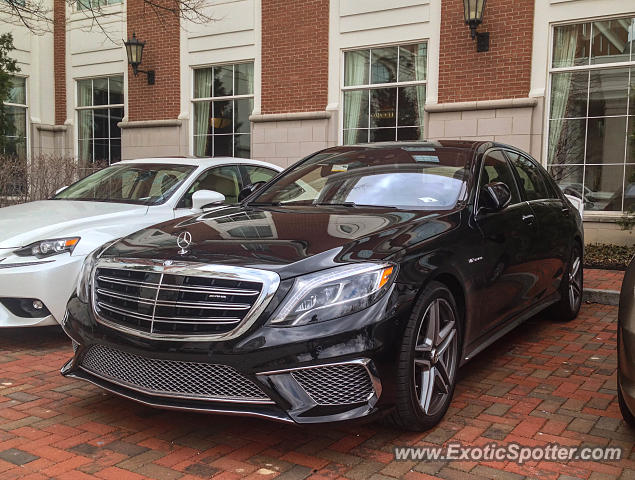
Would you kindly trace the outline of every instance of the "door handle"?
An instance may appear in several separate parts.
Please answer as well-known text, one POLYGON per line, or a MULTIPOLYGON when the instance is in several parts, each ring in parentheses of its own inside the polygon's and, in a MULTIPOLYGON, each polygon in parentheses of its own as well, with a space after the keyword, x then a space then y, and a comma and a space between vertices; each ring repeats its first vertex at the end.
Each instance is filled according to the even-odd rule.
POLYGON ((563 207, 562 210, 563 215, 568 216, 569 216, 570 212, 569 208, 565 207, 563 207))
POLYGON ((536 217, 532 214, 528 214, 526 215, 522 215, 522 220, 528 223, 533 223, 533 219, 536 217))

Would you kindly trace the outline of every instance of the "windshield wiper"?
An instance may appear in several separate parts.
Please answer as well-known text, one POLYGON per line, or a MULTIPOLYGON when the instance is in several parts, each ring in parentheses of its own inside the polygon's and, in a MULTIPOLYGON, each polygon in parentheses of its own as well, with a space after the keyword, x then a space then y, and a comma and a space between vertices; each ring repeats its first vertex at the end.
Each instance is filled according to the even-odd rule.
POLYGON ((280 202, 250 202, 244 205, 248 206, 280 206, 283 204, 280 202))
POLYGON ((368 208, 391 209, 396 209, 399 207, 392 206, 380 205, 358 204, 354 202, 329 203, 327 202, 319 202, 312 204, 318 206, 334 206, 338 207, 361 208, 368 208))

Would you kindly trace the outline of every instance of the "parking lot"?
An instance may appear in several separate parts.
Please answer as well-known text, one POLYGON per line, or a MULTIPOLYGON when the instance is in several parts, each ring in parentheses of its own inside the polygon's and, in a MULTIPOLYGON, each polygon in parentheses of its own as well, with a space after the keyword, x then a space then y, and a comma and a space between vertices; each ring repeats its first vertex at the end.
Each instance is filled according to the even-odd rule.
POLYGON ((616 308, 593 304, 584 305, 579 318, 566 325, 538 317, 516 329, 463 368, 452 406, 442 423, 433 430, 421 434, 396 431, 380 424, 293 427, 259 420, 161 411, 147 408, 106 393, 89 384, 60 377, 58 369, 72 355, 69 340, 56 328, 3 331, 0 354, 0 477, 4 480, 16 478, 45 479, 212 478, 219 479, 258 478, 302 479, 307 477, 364 479, 403 478, 411 479, 544 478, 635 478, 635 457, 632 453, 635 433, 622 422, 616 399, 616 308), (555 442, 562 445, 623 446, 626 458, 618 462, 530 463, 521 467, 515 463, 437 462, 397 462, 392 455, 394 446, 439 445, 449 441, 478 445, 515 442, 529 446, 555 442))

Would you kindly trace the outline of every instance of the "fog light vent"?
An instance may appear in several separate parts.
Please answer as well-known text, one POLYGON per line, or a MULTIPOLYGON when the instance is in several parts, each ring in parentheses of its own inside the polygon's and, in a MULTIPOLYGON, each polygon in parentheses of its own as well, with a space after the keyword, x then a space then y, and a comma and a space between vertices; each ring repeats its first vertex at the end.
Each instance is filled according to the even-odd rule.
POLYGON ((343 364, 303 369, 293 371, 292 375, 312 399, 319 405, 339 405, 361 403, 368 402, 375 392, 368 371, 363 365, 355 364, 343 364))

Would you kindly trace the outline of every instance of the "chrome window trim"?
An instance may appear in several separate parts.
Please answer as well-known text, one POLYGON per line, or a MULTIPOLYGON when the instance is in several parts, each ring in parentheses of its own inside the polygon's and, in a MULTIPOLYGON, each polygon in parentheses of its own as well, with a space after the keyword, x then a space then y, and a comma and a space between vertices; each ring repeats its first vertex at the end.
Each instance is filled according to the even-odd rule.
POLYGON ((280 285, 280 276, 274 272, 242 267, 208 264, 196 262, 172 261, 170 265, 164 265, 164 260, 128 258, 101 258, 96 262, 90 275, 91 283, 91 307, 96 320, 100 324, 127 334, 154 340, 185 341, 197 342, 206 341, 221 341, 236 338, 249 329, 268 305, 280 285), (96 290, 95 276, 98 268, 108 268, 137 271, 143 271, 161 274, 207 277, 262 283, 262 289, 252 308, 238 325, 230 331, 220 334, 199 335, 154 333, 145 332, 117 324, 102 317, 97 310, 95 296, 96 290))

